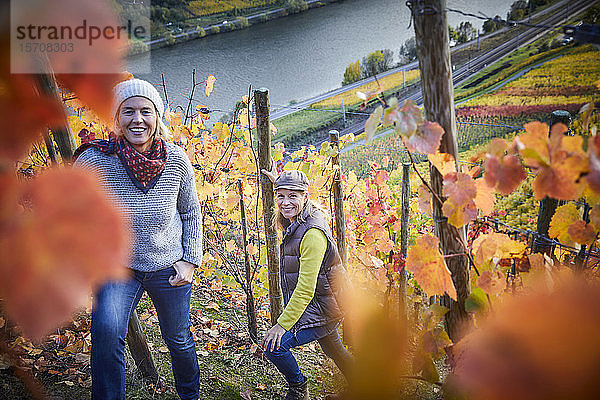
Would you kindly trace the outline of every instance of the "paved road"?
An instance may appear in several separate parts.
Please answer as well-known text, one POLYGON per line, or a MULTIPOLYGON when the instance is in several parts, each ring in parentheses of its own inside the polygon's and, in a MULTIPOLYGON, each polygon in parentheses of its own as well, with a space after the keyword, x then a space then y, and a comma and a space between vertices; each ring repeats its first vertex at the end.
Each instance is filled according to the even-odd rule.
MULTIPOLYGON (((520 46, 528 43, 547 31, 548 30, 537 28, 531 28, 516 38, 489 52, 479 56, 466 65, 454 71, 453 74, 454 85, 456 86, 467 78, 474 72, 486 66, 503 57, 520 46)), ((273 120, 303 109, 307 108, 312 104, 350 90, 354 90, 363 85, 375 81, 375 77, 371 77, 297 103, 290 107, 286 107, 270 112, 270 119, 273 120)), ((582 10, 592 5, 595 0, 563 0, 533 15, 535 17, 545 15, 563 7, 570 2, 569 6, 570 10, 582 10)), ((407 70, 418 68, 418 60, 405 65, 392 69, 380 74, 379 78, 407 70)), ((561 13, 553 13, 550 17, 540 24, 550 25, 559 23, 565 16, 561 13)), ((455 51, 474 44, 476 40, 456 46, 450 50, 455 51)), ((420 90, 407 97, 420 104, 420 90)), ((486 39, 505 31, 510 28, 504 28, 500 30, 485 36, 486 39)), ((357 132, 357 129, 351 129, 349 127, 344 130, 344 133, 357 132)), ((571 15, 575 15, 574 11, 571 15)))

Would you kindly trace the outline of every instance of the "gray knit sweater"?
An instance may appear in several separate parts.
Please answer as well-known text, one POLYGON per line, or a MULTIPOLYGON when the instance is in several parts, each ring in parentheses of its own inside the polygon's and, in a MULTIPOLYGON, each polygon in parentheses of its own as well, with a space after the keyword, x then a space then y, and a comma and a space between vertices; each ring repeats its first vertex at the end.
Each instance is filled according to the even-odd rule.
POLYGON ((74 165, 88 169, 99 176, 103 184, 115 198, 117 206, 128 218, 134 233, 132 255, 130 267, 135 270, 150 272, 163 269, 182 259, 198 266, 201 264, 203 251, 202 246, 202 215, 196 189, 194 171, 186 154, 179 146, 167 142, 166 146, 168 157, 165 167, 156 185, 145 194, 133 184, 116 154, 107 155, 93 147, 86 150, 78 157, 74 165))

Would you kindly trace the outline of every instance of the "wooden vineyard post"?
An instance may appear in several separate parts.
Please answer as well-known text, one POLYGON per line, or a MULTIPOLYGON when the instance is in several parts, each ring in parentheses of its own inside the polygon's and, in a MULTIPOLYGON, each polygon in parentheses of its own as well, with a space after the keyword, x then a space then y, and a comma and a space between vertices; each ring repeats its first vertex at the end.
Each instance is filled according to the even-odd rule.
MULTIPOLYGON (((283 310, 283 300, 280 282, 279 259, 279 250, 277 241, 276 218, 276 213, 274 203, 274 196, 273 183, 265 176, 261 174, 261 185, 264 225, 267 249, 267 259, 271 324, 275 325, 279 316, 283 310)), ((259 169, 272 170, 271 140, 269 110, 269 96, 268 89, 263 88, 254 91, 254 98, 256 114, 256 125, 258 136, 258 147, 259 169)))
POLYGON ((255 308, 255 304, 252 289, 252 276, 249 256, 247 249, 248 242, 247 241, 247 224, 242 179, 238 179, 237 182, 240 199, 239 203, 240 207, 244 255, 246 288, 246 308, 248 320, 248 327, 251 340, 255 343, 257 343, 257 322, 255 308))
MULTIPOLYGON (((445 0, 408 1, 413 16, 418 57, 421 74, 421 83, 426 120, 438 122, 444 130, 439 151, 450 154, 458 161, 452 77, 445 0)), ((464 228, 458 229, 448 223, 442 212, 442 204, 433 200, 433 213, 435 224, 435 231, 440 240, 440 245, 443 255, 448 256, 445 260, 451 273, 453 282, 457 292, 457 301, 452 300, 448 295, 444 295, 441 299, 443 305, 450 309, 445 316, 446 328, 451 339, 455 342, 474 326, 472 317, 465 309, 465 301, 470 294, 470 279, 468 262, 463 245, 466 241, 464 228)), ((442 199, 443 176, 430 163, 431 186, 436 195, 442 199)))
MULTIPOLYGON (((50 127, 53 137, 63 161, 69 163, 72 161, 73 155, 76 145, 71 129, 65 117, 64 123, 58 126, 54 126, 50 127)), ((37 81, 40 92, 46 95, 54 98, 62 102, 59 93, 57 84, 53 72, 42 74, 37 74, 37 81)), ((47 139, 47 135, 44 135, 47 147, 53 147, 50 138, 47 139)), ((55 151, 49 148, 49 152, 51 156, 55 151)), ((48 64, 47 69, 50 70, 50 65, 48 64)))
MULTIPOLYGON (((336 242, 341 260, 344 268, 347 268, 347 246, 344 209, 343 200, 343 192, 341 178, 341 168, 339 160, 339 132, 336 130, 329 130, 329 137, 332 148, 338 152, 332 158, 332 163, 335 169, 332 188, 334 200, 334 221, 336 237, 336 242)), ((351 329, 347 317, 343 323, 343 339, 346 344, 350 344, 352 340, 351 329)))
MULTIPOLYGON (((334 200, 335 225, 336 239, 338 250, 344 267, 347 267, 347 246, 345 220, 343 197, 343 192, 341 178, 341 171, 338 153, 332 156, 332 163, 336 170, 334 173, 333 183, 332 187, 334 200)), ((329 131, 329 135, 331 146, 339 152, 339 132, 336 130, 329 131)))
POLYGON ((160 387, 160 380, 158 372, 156 368, 146 341, 142 326, 136 311, 134 310, 128 324, 128 330, 126 340, 133 359, 144 380, 148 383, 153 384, 155 388, 160 387))
MULTIPOLYGON (((409 229, 410 185, 410 163, 402 163, 402 188, 401 223, 401 256, 405 258, 408 250, 409 229)), ((400 272, 399 299, 399 309, 400 315, 403 320, 406 318, 407 312, 406 306, 407 300, 407 273, 404 265, 400 272)))

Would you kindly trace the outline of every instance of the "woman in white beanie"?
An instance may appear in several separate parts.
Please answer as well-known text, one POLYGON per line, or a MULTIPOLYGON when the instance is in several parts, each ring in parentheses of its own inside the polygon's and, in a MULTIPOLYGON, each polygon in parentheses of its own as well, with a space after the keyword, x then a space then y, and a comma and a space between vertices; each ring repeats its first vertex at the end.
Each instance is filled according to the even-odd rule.
POLYGON ((106 283, 95 293, 91 325, 92 343, 91 358, 92 380, 92 400, 125 400, 125 374, 124 349, 129 318, 145 290, 156 308, 162 335, 170 352, 176 389, 181 400, 199 399, 199 370, 194 342, 190 329, 190 302, 194 269, 202 262, 202 215, 196 191, 194 170, 185 152, 175 144, 166 141, 169 131, 162 121, 164 104, 157 90, 148 82, 136 78, 119 83, 114 89, 115 138, 110 140, 95 140, 81 146, 75 153, 75 165, 88 169, 97 174, 127 218, 134 234, 130 267, 132 271, 129 280, 106 283))

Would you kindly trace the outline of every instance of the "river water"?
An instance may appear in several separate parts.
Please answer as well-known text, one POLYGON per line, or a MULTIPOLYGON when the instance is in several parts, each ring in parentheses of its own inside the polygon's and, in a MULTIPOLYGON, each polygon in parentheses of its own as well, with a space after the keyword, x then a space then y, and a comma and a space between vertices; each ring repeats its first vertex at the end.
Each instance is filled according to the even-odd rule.
MULTIPOLYGON (((209 36, 172 47, 153 50, 151 54, 151 73, 137 76, 159 84, 163 73, 168 88, 169 102, 176 104, 188 104, 182 94, 189 92, 192 80, 192 69, 196 69, 197 79, 202 80, 211 73, 216 77, 213 94, 207 99, 202 88, 194 98, 214 109, 225 111, 233 109, 236 101, 248 92, 248 86, 269 88, 272 108, 287 104, 293 100, 303 100, 340 86, 346 66, 377 49, 391 49, 396 57, 401 44, 415 33, 410 23, 410 12, 404 0, 344 0, 344 1, 283 18, 252 26, 247 29, 209 36)), ((447 0, 448 7, 474 13, 481 12, 488 16, 500 15, 504 18, 513 0, 447 0)), ((470 20, 475 27, 481 27, 482 21, 453 13, 448 13, 448 21, 451 26, 456 26, 462 21, 470 20)), ((137 59, 129 59, 130 70, 135 70, 137 59)), ((217 120, 222 113, 218 111, 213 114, 213 121, 217 120)))

